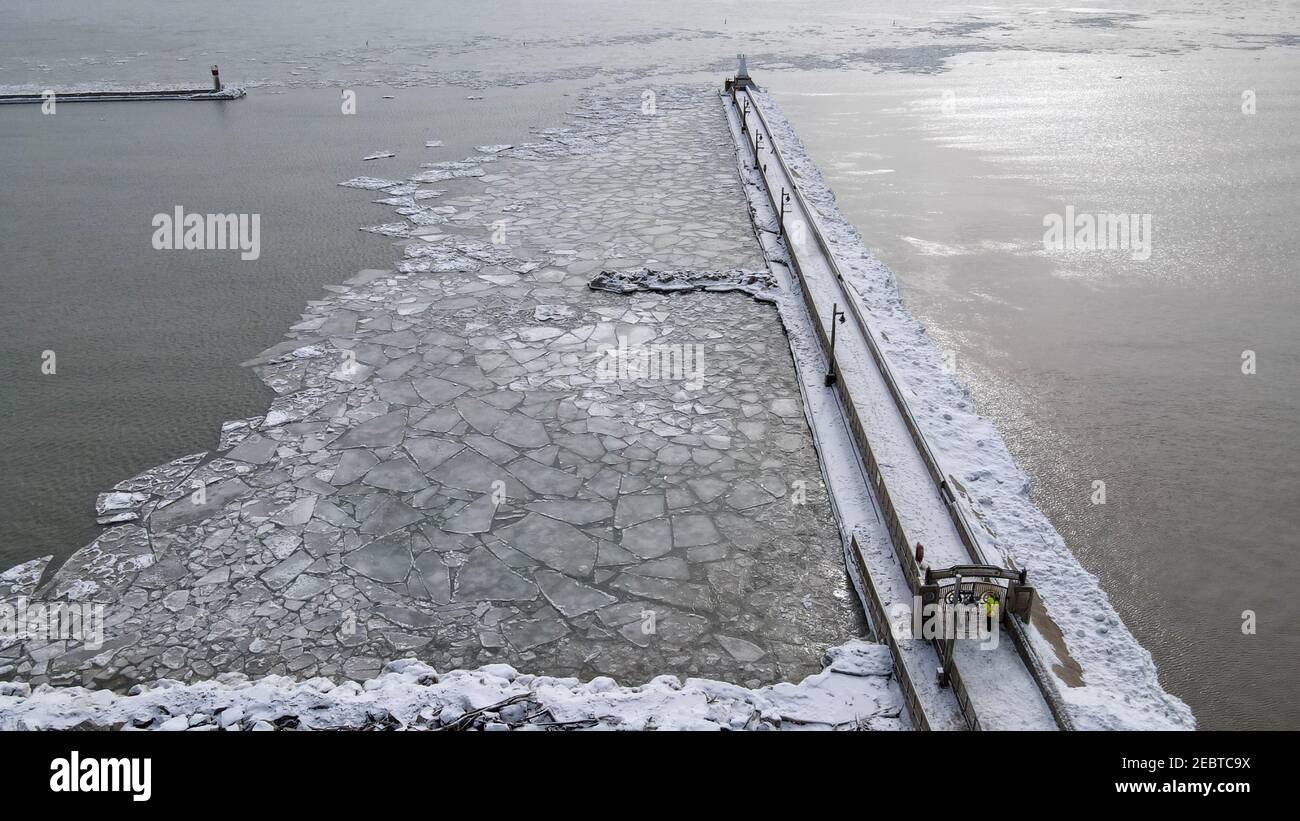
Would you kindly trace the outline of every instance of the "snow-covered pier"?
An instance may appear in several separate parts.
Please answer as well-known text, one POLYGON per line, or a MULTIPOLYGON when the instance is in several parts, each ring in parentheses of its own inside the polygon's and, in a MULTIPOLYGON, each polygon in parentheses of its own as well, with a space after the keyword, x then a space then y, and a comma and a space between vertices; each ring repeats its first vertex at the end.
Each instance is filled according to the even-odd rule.
POLYGON ((221 81, 218 65, 211 68, 213 80, 211 88, 197 88, 160 86, 147 88, 99 88, 95 89, 47 90, 4 94, 0 94, 0 104, 43 104, 73 102, 171 101, 218 101, 233 100, 245 96, 244 88, 237 86, 227 86, 221 81))
MULTIPOLYGON (((741 156, 777 214, 775 232, 788 283, 801 295, 827 360, 822 391, 835 391, 838 402, 823 405, 831 424, 848 425, 857 457, 869 478, 874 518, 847 522, 850 537, 849 554, 860 575, 860 592, 876 632, 890 645, 914 722, 920 727, 952 728, 958 715, 969 729, 1044 729, 1073 727, 1047 672, 1024 637, 1017 617, 1004 613, 1000 623, 1012 641, 934 640, 935 653, 926 652, 924 639, 894 635, 899 615, 919 606, 925 568, 989 564, 976 533, 947 483, 948 479, 912 415, 903 389, 879 348, 853 288, 845 279, 795 176, 787 166, 741 60, 741 69, 724 96, 741 156), (935 670, 942 670, 941 686, 934 685, 935 670)), ((768 227, 755 220, 760 233, 768 227)))
POLYGON ((790 337, 809 419, 859 597, 879 640, 888 645, 914 726, 931 729, 1079 729, 1195 726, 1187 707, 1160 688, 1149 654, 1129 636, 1092 576, 1083 569, 1029 498, 1029 486, 989 422, 974 413, 968 394, 901 300, 893 276, 867 249, 855 227, 840 214, 830 190, 772 99, 749 79, 742 56, 739 71, 722 93, 758 239, 778 284, 776 298, 790 337), (999 605, 997 642, 916 633, 913 614, 938 601, 973 607, 992 591, 999 605))

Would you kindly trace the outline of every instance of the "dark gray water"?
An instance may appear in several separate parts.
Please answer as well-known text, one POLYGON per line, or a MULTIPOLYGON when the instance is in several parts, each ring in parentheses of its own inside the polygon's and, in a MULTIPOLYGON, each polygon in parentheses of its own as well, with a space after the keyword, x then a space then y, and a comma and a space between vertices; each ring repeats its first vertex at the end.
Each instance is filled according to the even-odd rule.
POLYGON ((1300 236, 1289 223, 1300 206, 1300 96, 1294 89, 1300 58, 1295 49, 1194 54, 1172 59, 1024 54, 962 57, 938 77, 817 72, 782 78, 775 94, 871 247, 897 272, 906 302, 956 360, 959 372, 1033 481, 1035 498, 1085 566, 1098 576, 1128 626, 1155 658, 1165 685, 1187 701, 1206 728, 1300 727, 1294 689, 1300 607, 1292 592, 1300 579, 1295 501, 1300 495, 1296 417, 1300 385, 1299 280, 1300 236), (1071 203, 1081 212, 1151 213, 1155 232, 1150 260, 1121 252, 1044 252, 1042 219, 1071 203), (1256 114, 1240 111, 1242 89, 1256 91, 1256 114), (1255 351, 1258 373, 1242 374, 1242 351, 1255 351), (1256 613, 1258 634, 1242 634, 1243 612, 1256 613), (1106 482, 1106 504, 1092 503, 1095 480, 1106 482))
POLYGON ((406 173, 419 160, 460 159, 476 144, 522 140, 531 126, 559 122, 575 84, 559 83, 531 88, 494 90, 481 101, 467 101, 464 90, 358 89, 358 115, 342 116, 338 91, 311 89, 264 91, 232 103, 62 104, 51 118, 34 106, 0 106, 0 151, 6 159, 6 183, 0 190, 0 275, 4 294, 0 357, 4 424, 0 431, 0 474, 9 477, 0 493, 0 566, 43 555, 67 556, 97 533, 93 518, 95 494, 148 467, 215 445, 221 422, 263 412, 270 392, 238 363, 279 340, 307 302, 360 269, 390 264, 390 240, 356 229, 391 217, 391 209, 369 203, 378 195, 336 185, 359 174, 406 173), (261 214, 261 256, 242 262, 235 251, 172 252, 153 250, 151 218, 179 205, 191 212, 261 214), (403 160, 360 161, 378 148, 397 152, 403 160), (41 374, 44 350, 56 352, 57 374, 41 374), (427 150, 426 139, 442 139, 446 147, 427 150))
POLYGON ((865 237, 898 274, 907 303, 957 357, 958 368, 1035 483, 1035 497, 1156 659, 1167 687, 1190 703, 1204 727, 1300 727, 1294 666, 1298 645, 1296 529, 1296 294, 1297 18, 1296 4, 1137 0, 1121 11, 1089 10, 1063 0, 978 7, 946 2, 826 3, 792 9, 788 2, 612 4, 598 0, 482 3, 320 0, 305 14, 288 3, 0 0, 0 85, 32 89, 106 83, 205 82, 210 62, 254 91, 234 104, 63 105, 51 119, 32 108, 0 108, 0 150, 7 178, 0 192, 0 473, 0 566, 47 553, 65 557, 96 532, 89 520, 94 493, 143 468, 212 445, 219 422, 262 410, 261 385, 235 363, 278 339, 322 285, 392 259, 385 240, 355 231, 386 212, 335 182, 407 162, 431 138, 449 144, 427 159, 457 159, 476 144, 518 141, 530 126, 560 125, 570 92, 606 80, 652 85, 670 76, 721 77, 740 50, 783 105, 865 237), (262 213, 262 259, 233 265, 230 253, 172 255, 151 250, 149 218, 178 204, 199 210, 262 213), (1154 214, 1157 244, 1146 264, 1107 254, 1043 254, 1041 218, 1070 204, 1082 210, 1154 214), (357 88, 358 116, 339 117, 339 88, 357 88), (43 349, 58 352, 58 376, 39 375, 43 349), (1092 481, 1107 481, 1107 505, 1088 504, 1092 481), (1259 635, 1241 635, 1242 611, 1258 614, 1259 635), (1256 376, 1239 373, 1244 349, 1260 357, 1256 376), (385 148, 403 159, 360 163, 360 156, 385 148), (1240 94, 1256 91, 1258 113, 1242 116, 1240 94))

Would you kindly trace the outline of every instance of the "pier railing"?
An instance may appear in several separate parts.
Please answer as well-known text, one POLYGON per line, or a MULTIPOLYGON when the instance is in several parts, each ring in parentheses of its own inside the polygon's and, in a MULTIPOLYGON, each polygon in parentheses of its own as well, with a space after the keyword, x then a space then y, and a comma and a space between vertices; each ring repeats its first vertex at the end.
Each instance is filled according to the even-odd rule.
MULTIPOLYGON (((734 83, 729 85, 730 97, 740 113, 742 132, 749 131, 744 112, 752 111, 767 136, 767 153, 776 160, 790 184, 789 196, 795 197, 809 224, 805 226, 846 296, 846 309, 860 329, 874 363, 939 494, 961 542, 975 563, 1001 565, 1001 561, 991 562, 973 524, 953 490, 904 393, 903 385, 880 348, 861 308, 861 297, 845 278, 816 218, 817 211, 808 204, 774 138, 774 133, 754 97, 734 83), (739 95, 744 94, 747 106, 741 110, 739 95)), ((920 587, 920 572, 858 413, 842 379, 834 382, 849 420, 884 512, 894 550, 914 594, 920 587)), ((1061 729, 1073 729, 1073 724, 1051 679, 1051 674, 1036 653, 1022 627, 1012 615, 1003 619, 1017 652, 1029 670, 1052 715, 1061 729)), ((792 266, 814 321, 818 337, 828 354, 829 367, 836 370, 833 348, 820 313, 803 274, 795 244, 788 239, 783 219, 779 227, 792 266)), ((760 176, 774 212, 782 212, 759 155, 760 142, 756 135, 753 143, 743 140, 753 153, 755 169, 760 176)), ((980 725, 958 680, 953 684, 961 707, 974 730, 980 725)), ((955 668, 948 673, 956 678, 955 668)))

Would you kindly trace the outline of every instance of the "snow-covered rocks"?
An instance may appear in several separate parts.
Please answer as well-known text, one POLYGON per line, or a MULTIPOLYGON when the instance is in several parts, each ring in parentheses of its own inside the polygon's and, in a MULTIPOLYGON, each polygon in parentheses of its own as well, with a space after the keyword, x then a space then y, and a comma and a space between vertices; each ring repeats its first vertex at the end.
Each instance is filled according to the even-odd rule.
POLYGON ((775 301, 776 280, 768 270, 689 271, 654 270, 643 268, 636 270, 604 270, 593 277, 588 284, 591 289, 608 291, 616 293, 632 293, 638 291, 652 291, 666 293, 699 290, 715 292, 739 291, 765 301, 775 301))
POLYGON ((132 688, 128 696, 100 690, 0 684, 0 730, 99 729, 180 731, 363 730, 447 730, 468 731, 615 729, 633 730, 905 729, 902 695, 892 677, 888 651, 883 645, 854 641, 827 651, 827 668, 803 681, 753 689, 706 679, 660 676, 639 687, 621 686, 610 677, 598 677, 584 684, 575 679, 522 674, 501 663, 440 674, 414 658, 388 663, 381 674, 359 686, 335 685, 327 679, 298 680, 273 675, 254 680, 238 674, 187 684, 165 679, 132 688))

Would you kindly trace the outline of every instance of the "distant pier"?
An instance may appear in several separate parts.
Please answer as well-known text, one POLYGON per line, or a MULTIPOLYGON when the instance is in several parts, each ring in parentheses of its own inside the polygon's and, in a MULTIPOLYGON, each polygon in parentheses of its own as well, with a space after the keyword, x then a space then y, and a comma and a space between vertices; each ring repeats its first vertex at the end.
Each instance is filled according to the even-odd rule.
POLYGON ((212 65, 212 86, 207 88, 183 88, 136 90, 74 91, 59 91, 55 89, 36 92, 13 94, 0 94, 0 104, 40 104, 52 101, 56 103, 73 102, 158 101, 180 100, 185 101, 220 101, 237 99, 246 95, 244 89, 238 86, 226 87, 221 80, 218 66, 212 65))

